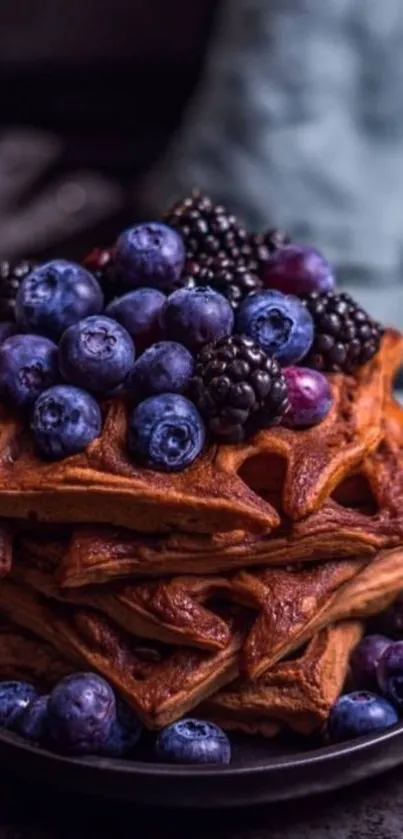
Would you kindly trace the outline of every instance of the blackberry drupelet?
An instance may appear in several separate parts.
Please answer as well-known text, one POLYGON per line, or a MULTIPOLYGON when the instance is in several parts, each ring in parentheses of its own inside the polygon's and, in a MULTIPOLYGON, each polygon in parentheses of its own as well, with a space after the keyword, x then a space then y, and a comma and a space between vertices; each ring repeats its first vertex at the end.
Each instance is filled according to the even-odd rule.
POLYGON ((32 271, 36 264, 33 260, 23 260, 17 263, 13 263, 8 261, 0 261, 0 321, 15 320, 15 302, 20 285, 26 276, 32 271))
POLYGON ((187 260, 198 259, 200 254, 209 255, 216 255, 221 253, 234 260, 238 258, 247 240, 247 233, 236 217, 228 212, 222 205, 216 204, 208 196, 204 195, 198 190, 194 190, 190 196, 175 204, 165 215, 164 221, 181 234, 185 242, 187 260))
POLYGON ((245 262, 249 265, 250 269, 259 275, 262 269, 270 259, 274 252, 286 245, 290 243, 290 237, 283 231, 276 229, 270 229, 262 233, 253 233, 248 235, 247 240, 242 252, 245 262))
POLYGON ((278 423, 288 409, 287 385, 281 369, 276 359, 267 356, 250 338, 240 335, 233 335, 204 347, 197 358, 194 376, 190 384, 190 396, 196 403, 211 433, 216 437, 227 442, 239 442, 260 428, 278 423))
POLYGON ((228 299, 232 307, 236 309, 246 296, 262 288, 262 282, 241 259, 234 261, 223 254, 206 260, 188 262, 185 275, 188 279, 189 284, 206 285, 214 288, 228 299))
POLYGON ((97 247, 88 253, 83 260, 83 266, 94 275, 100 284, 105 297, 105 303, 111 302, 115 298, 124 294, 127 290, 120 281, 114 263, 114 248, 101 248, 97 247))
POLYGON ((346 293, 324 292, 326 293, 311 292, 302 301, 312 316, 315 328, 314 342, 308 355, 304 360, 304 365, 322 371, 351 373, 369 360, 378 352, 383 329, 346 293))

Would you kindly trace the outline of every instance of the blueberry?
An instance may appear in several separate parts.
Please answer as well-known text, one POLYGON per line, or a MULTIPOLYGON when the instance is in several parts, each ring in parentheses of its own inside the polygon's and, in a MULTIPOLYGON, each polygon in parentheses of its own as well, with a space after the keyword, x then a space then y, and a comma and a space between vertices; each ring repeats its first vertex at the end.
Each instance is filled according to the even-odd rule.
POLYGON ((40 742, 45 739, 47 726, 47 719, 49 696, 45 695, 34 698, 17 717, 13 726, 14 730, 26 739, 31 741, 40 742))
POLYGON ((170 725, 161 731, 157 739, 155 747, 155 754, 158 761, 179 764, 229 764, 231 760, 231 748, 228 738, 222 729, 212 723, 191 719, 184 719, 170 725))
POLYGON ((135 363, 129 378, 128 389, 137 402, 149 396, 165 393, 182 393, 187 389, 194 370, 194 360, 192 355, 183 345, 168 341, 163 341, 148 348, 135 363))
POLYGON ((276 250, 271 258, 264 265, 262 271, 262 281, 267 288, 276 289, 286 294, 303 295, 314 291, 323 292, 335 290, 335 277, 332 267, 322 254, 315 248, 305 245, 290 244, 276 250))
POLYGON ((89 317, 68 328, 61 338, 59 349, 59 365, 63 376, 69 383, 97 393, 106 393, 123 383, 133 365, 135 357, 134 343, 125 328, 110 318, 102 315, 89 317))
POLYGON ((117 699, 117 706, 116 717, 112 725, 108 740, 100 752, 102 755, 112 757, 122 757, 131 753, 136 745, 141 734, 142 728, 138 718, 134 711, 124 702, 120 699, 117 699))
POLYGON ((103 749, 108 741, 116 715, 116 703, 114 693, 106 681, 94 673, 80 673, 64 677, 53 690, 49 698, 47 727, 49 740, 54 747, 63 752, 75 754, 97 754, 103 749))
POLYGON ((288 366, 283 371, 287 386, 287 390, 290 407, 284 419, 284 424, 289 427, 298 428, 313 426, 322 421, 329 411, 332 404, 332 394, 327 377, 321 373, 308 368, 293 366, 288 366))
POLYGON ((56 345, 47 338, 35 335, 15 335, 6 339, 0 347, 0 392, 4 399, 17 407, 22 408, 30 407, 42 392, 57 382, 60 378, 58 367, 58 354, 56 345))
POLYGON ((24 710, 37 696, 37 694, 33 686, 23 682, 13 681, 9 681, 0 683, 0 728, 9 728, 13 726, 17 718, 24 710))
POLYGON ((165 336, 169 339, 179 341, 192 351, 196 352, 203 346, 231 334, 234 323, 234 314, 231 306, 225 297, 209 287, 197 287, 192 289, 186 288, 178 290, 169 296, 162 312, 162 324, 165 336))
POLYGON ((31 422, 31 428, 34 434, 36 444, 41 455, 52 460, 57 460, 82 451, 101 433, 102 425, 102 419, 99 405, 93 397, 85 391, 68 385, 61 385, 53 387, 41 394, 35 404, 31 422))
POLYGON ((19 330, 15 322, 11 321, 2 321, 0 324, 0 344, 2 344, 5 340, 13 335, 17 334, 19 330))
POLYGON ((306 355, 313 341, 314 333, 313 321, 308 311, 296 297, 286 296, 276 291, 261 291, 248 296, 239 307, 236 326, 238 332, 249 336, 270 356, 275 356, 283 366, 296 363, 306 355))
POLYGON ((173 229, 156 221, 138 225, 123 232, 117 240, 115 262, 117 271, 123 284, 132 288, 137 288, 141 286, 149 286, 157 288, 168 293, 176 287, 183 270, 185 259, 185 250, 184 243, 180 235, 173 229))
POLYGON ((355 687, 361 689, 377 690, 377 666, 380 658, 385 649, 390 645, 391 641, 383 635, 373 634, 365 637, 361 641, 354 649, 350 658, 350 667, 352 680, 355 687))
POLYGON ((16 298, 16 320, 22 330, 41 334, 58 339, 67 327, 88 316, 103 311, 103 294, 95 277, 80 265, 60 259, 49 262, 34 269, 22 282, 16 298))
POLYGON ((390 727, 399 720, 395 709, 391 703, 384 698, 367 691, 356 691, 344 695, 339 698, 331 710, 328 721, 328 732, 330 740, 334 742, 339 742, 367 734, 390 727))
POLYGON ((377 679, 379 687, 384 695, 400 709, 403 709, 403 641, 397 641, 388 645, 380 656, 377 666, 377 679))
POLYGON ((205 428, 197 407, 186 398, 180 395, 167 393, 148 398, 137 406, 130 415, 128 427, 128 446, 133 457, 151 467, 165 471, 179 471, 192 463, 202 450, 205 439, 205 428))
POLYGON ((107 316, 119 322, 128 332, 134 341, 137 352, 141 352, 162 337, 160 319, 162 309, 165 303, 166 298, 164 294, 156 289, 150 288, 140 288, 112 301, 105 310, 107 316))

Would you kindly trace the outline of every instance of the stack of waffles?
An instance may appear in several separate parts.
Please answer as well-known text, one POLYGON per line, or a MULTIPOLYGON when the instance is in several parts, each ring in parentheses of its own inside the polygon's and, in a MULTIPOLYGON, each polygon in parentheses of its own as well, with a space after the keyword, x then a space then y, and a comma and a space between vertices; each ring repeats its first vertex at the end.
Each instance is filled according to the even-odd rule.
POLYGON ((64 674, 79 669, 94 669, 107 678, 136 710, 147 728, 157 729, 189 713, 217 722, 225 728, 273 736, 286 727, 307 735, 321 728, 345 681, 350 653, 363 634, 365 620, 388 606, 403 587, 403 410, 392 398, 393 379, 402 362, 403 338, 392 330, 385 331, 380 352, 354 375, 329 376, 335 402, 321 425, 302 431, 277 428, 260 432, 245 444, 212 446, 186 471, 168 475, 138 468, 128 460, 125 449, 126 410, 117 400, 105 406, 104 433, 84 453, 50 465, 36 458, 29 436, 16 416, 2 408, 0 430, 1 588, 0 677, 31 679, 44 689, 64 674))

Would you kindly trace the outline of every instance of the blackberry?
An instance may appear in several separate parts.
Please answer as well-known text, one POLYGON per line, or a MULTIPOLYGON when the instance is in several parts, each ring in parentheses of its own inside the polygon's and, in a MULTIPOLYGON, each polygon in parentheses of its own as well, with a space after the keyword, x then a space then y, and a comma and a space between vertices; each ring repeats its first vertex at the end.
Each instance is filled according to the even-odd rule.
POLYGON ((187 260, 198 260, 200 255, 215 256, 220 253, 234 260, 238 258, 247 241, 247 234, 244 228, 235 216, 227 211, 222 205, 214 203, 208 196, 204 195, 198 190, 194 190, 190 196, 175 204, 166 214, 164 218, 165 223, 177 230, 182 236, 185 241, 187 260))
POLYGON ((321 371, 351 373, 372 358, 378 351, 382 334, 382 328, 346 293, 325 292, 325 293, 312 292, 308 295, 302 301, 309 311, 314 321, 315 335, 313 344, 308 355, 304 360, 305 365, 321 371))
POLYGON ((190 384, 189 393, 199 409, 211 433, 216 437, 227 442, 239 442, 260 428, 278 423, 288 409, 287 385, 281 369, 276 359, 267 356, 250 338, 240 335, 232 335, 204 347, 197 358, 194 376, 190 384))
POLYGON ((103 291, 106 303, 110 302, 117 297, 122 295, 129 290, 119 281, 114 261, 114 248, 100 248, 98 247, 89 252, 85 257, 83 261, 83 266, 94 275, 100 284, 103 291))
POLYGON ((262 282, 241 259, 234 261, 222 254, 206 260, 188 262, 184 274, 189 284, 206 285, 213 287, 227 298, 233 308, 236 309, 246 296, 262 288, 262 282))
POLYGON ((250 269, 259 275, 266 263, 269 262, 274 252, 290 243, 290 237, 283 231, 276 229, 270 229, 262 233, 253 233, 248 235, 246 244, 243 250, 243 257, 246 263, 249 265, 250 269))
POLYGON ((23 260, 17 263, 6 261, 0 261, 0 320, 15 320, 15 301, 20 286, 25 277, 32 271, 36 264, 33 260, 23 260))

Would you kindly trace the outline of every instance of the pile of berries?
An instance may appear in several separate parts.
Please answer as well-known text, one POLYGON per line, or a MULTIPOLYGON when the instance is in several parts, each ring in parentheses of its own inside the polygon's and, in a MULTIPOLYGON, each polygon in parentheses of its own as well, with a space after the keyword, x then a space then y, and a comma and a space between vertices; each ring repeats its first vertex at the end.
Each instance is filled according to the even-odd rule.
POLYGON ((119 395, 129 404, 127 444, 132 459, 145 466, 168 471, 183 470, 199 456, 208 437, 224 442, 239 442, 260 429, 282 423, 293 428, 304 428, 320 422, 329 411, 333 398, 326 372, 352 372, 378 352, 381 334, 379 326, 347 295, 336 293, 332 267, 316 249, 291 243, 278 231, 248 235, 235 217, 206 197, 194 194, 168 212, 166 222, 143 223, 124 231, 110 249, 94 249, 80 265, 60 259, 38 265, 26 262, 20 265, 4 264, 0 276, 0 304, 9 319, 0 322, 0 397, 27 414, 40 456, 56 460, 82 451, 102 433, 102 400, 119 395))
MULTIPOLYGON (((86 755, 120 758, 135 755, 135 750, 142 733, 142 726, 136 714, 120 697, 116 696, 110 685, 95 672, 73 674, 64 678, 55 686, 50 694, 40 696, 33 686, 24 682, 12 681, 0 682, 0 728, 14 731, 26 740, 46 747, 65 755, 77 756, 86 755)), ((152 748, 154 757, 158 762, 189 764, 229 764, 231 759, 231 747, 227 736, 217 725, 201 720, 183 719, 168 726, 160 732, 152 748)))

